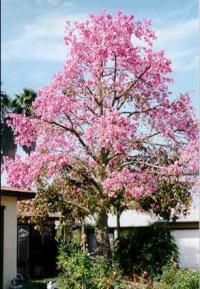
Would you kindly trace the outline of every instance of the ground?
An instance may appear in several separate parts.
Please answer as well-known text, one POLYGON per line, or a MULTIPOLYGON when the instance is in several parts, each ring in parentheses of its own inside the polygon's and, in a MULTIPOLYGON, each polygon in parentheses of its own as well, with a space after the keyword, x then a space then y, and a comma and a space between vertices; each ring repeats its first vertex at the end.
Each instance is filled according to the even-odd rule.
POLYGON ((27 289, 46 289, 47 287, 47 283, 51 280, 53 279, 41 279, 43 280, 39 279, 41 280, 30 280, 26 282, 24 288, 27 289))
MULTIPOLYGON (((30 280, 25 283, 24 289, 46 289, 47 287, 47 283, 51 280, 53 279, 40 279, 38 280, 30 280)), ((134 285, 133 282, 127 281, 127 289, 146 289, 144 288, 148 285, 140 284, 134 285)))

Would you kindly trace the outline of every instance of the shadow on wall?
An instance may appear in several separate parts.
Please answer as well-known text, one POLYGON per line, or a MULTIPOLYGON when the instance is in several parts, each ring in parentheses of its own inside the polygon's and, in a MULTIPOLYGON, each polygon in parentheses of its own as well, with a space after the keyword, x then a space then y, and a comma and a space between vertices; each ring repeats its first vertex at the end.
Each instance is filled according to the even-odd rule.
POLYGON ((20 273, 24 276, 30 278, 44 278, 51 277, 56 275, 56 265, 57 247, 57 243, 55 239, 55 230, 54 225, 50 226, 48 231, 44 233, 40 233, 40 232, 34 229, 33 225, 22 225, 18 227, 18 263, 18 273, 20 273))
POLYGON ((200 251, 199 253, 200 245, 200 239, 199 230, 197 229, 193 230, 192 229, 188 230, 174 230, 171 232, 178 246, 180 255, 179 258, 180 262, 180 266, 184 268, 189 268, 194 269, 199 268, 200 262, 200 251))

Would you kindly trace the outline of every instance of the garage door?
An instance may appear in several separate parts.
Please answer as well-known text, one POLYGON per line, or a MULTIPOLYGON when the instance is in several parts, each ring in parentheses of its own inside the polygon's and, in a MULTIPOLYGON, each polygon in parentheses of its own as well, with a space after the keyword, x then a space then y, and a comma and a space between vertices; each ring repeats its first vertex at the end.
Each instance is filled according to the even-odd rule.
POLYGON ((200 263, 200 255, 199 251, 200 247, 200 231, 196 229, 190 229, 186 230, 172 230, 171 232, 178 246, 180 255, 179 259, 181 268, 182 267, 189 268, 195 268, 199 267, 200 263))

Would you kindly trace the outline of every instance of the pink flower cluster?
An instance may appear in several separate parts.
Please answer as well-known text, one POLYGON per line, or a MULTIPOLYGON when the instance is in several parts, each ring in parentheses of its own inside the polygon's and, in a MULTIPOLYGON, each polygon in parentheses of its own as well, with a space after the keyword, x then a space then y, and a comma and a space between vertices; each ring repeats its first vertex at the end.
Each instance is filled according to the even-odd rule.
POLYGON ((97 149, 97 152, 102 148, 108 149, 117 153, 124 153, 126 148, 128 148, 128 142, 130 135, 134 134, 136 130, 136 126, 132 125, 130 121, 125 117, 121 116, 119 112, 115 110, 111 111, 106 110, 102 116, 96 118, 94 124, 87 129, 85 134, 87 139, 88 143, 92 149, 97 149))
POLYGON ((156 179, 150 172, 146 171, 146 172, 142 171, 140 172, 124 168, 119 172, 115 171, 109 174, 107 178, 104 180, 103 185, 105 191, 112 197, 116 196, 119 192, 122 192, 127 195, 132 197, 137 200, 138 200, 142 197, 140 196, 145 196, 152 193, 156 191, 157 187, 156 183, 156 179))
POLYGON ((156 110, 151 112, 150 110, 149 115, 151 119, 152 126, 157 130, 162 130, 162 134, 167 137, 175 137, 176 138, 177 132, 185 134, 189 139, 195 139, 198 134, 198 125, 194 115, 190 97, 187 92, 184 96, 182 93, 177 100, 171 103, 168 101, 156 110))
POLYGON ((46 181, 50 180, 55 176, 59 176, 61 169, 69 163, 69 159, 67 154, 41 154, 34 152, 24 160, 19 156, 16 157, 15 161, 11 160, 6 160, 4 165, 7 169, 7 175, 9 180, 9 184, 15 187, 22 188, 34 188, 36 184, 37 178, 44 172, 46 181))
POLYGON ((30 117, 25 116, 20 114, 15 114, 13 113, 9 115, 9 119, 7 122, 8 125, 13 127, 14 128, 15 136, 15 141, 17 144, 26 145, 27 147, 31 146, 32 142, 33 142, 36 140, 37 136, 37 129, 36 131, 37 120, 34 119, 30 117))

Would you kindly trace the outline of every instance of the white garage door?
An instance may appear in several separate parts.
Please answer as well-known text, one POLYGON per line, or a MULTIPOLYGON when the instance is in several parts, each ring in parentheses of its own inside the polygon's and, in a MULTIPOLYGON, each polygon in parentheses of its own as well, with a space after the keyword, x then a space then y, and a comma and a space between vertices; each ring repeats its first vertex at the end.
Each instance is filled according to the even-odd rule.
POLYGON ((196 229, 189 229, 187 230, 172 230, 171 232, 178 246, 179 250, 180 257, 179 258, 181 267, 190 268, 195 268, 199 267, 200 263, 200 252, 199 254, 200 246, 200 231, 196 229))

